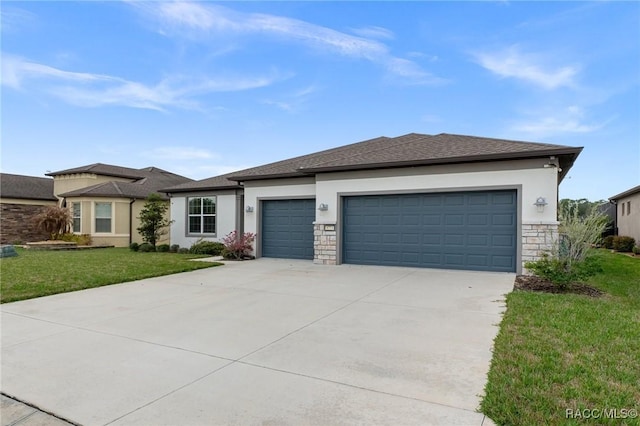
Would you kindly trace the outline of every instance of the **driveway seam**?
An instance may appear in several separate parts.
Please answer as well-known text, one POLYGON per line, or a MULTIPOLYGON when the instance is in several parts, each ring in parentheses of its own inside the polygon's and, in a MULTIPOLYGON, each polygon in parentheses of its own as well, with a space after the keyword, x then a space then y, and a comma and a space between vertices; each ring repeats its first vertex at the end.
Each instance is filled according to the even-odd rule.
POLYGON ((478 413, 477 411, 466 408, 459 407, 409 396, 392 393, 343 382, 305 374, 280 369, 257 364, 245 361, 237 361, 236 363, 242 364, 254 367, 283 373, 307 378, 324 382, 347 386, 353 388, 372 392, 387 395, 436 405, 465 411, 474 413, 478 413))

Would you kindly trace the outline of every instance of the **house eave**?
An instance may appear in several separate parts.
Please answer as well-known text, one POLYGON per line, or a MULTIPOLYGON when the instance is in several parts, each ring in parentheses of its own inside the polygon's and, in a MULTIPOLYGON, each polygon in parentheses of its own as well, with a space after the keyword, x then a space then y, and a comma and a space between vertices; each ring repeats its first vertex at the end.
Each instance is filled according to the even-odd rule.
POLYGON ((615 201, 615 200, 639 193, 640 193, 640 185, 637 186, 632 188, 628 190, 614 196, 610 197, 609 196, 609 200, 615 201))

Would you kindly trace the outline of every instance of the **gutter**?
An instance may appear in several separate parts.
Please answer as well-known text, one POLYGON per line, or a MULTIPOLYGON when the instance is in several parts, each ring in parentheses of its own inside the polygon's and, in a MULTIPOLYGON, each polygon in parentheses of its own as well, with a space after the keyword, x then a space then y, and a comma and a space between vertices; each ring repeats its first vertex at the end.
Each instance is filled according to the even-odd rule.
POLYGON ((129 245, 131 245, 133 241, 133 204, 134 204, 136 200, 134 199, 130 199, 129 208, 129 245))

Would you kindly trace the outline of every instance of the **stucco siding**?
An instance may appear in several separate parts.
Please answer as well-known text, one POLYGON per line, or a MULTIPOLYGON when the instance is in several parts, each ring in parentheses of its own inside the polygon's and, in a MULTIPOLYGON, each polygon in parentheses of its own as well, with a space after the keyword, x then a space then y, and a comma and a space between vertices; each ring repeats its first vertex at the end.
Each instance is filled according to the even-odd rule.
POLYGON ((636 245, 640 245, 640 193, 636 193, 619 199, 617 201, 617 219, 618 235, 633 237, 636 241, 636 245), (623 214, 623 203, 624 205, 624 216, 623 214))
POLYGON ((83 174, 60 175, 54 177, 54 193, 56 196, 79 189, 84 188, 98 184, 113 181, 128 182, 132 182, 133 179, 115 177, 105 176, 88 173, 81 173, 83 174))
POLYGON ((237 201, 237 196, 235 191, 223 191, 211 192, 197 192, 185 194, 174 194, 171 199, 170 204, 171 219, 174 221, 171 227, 170 239, 172 244, 176 244, 188 248, 201 238, 208 241, 222 241, 222 238, 234 230, 238 228, 237 219, 238 214, 237 201), (216 231, 215 235, 189 235, 187 227, 187 199, 190 197, 211 197, 216 196, 216 231))

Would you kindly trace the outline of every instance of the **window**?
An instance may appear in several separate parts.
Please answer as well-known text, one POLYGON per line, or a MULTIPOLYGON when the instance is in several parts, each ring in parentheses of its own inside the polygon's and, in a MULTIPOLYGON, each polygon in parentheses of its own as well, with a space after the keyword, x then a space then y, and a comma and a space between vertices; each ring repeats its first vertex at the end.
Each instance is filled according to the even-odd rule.
POLYGON ((72 231, 75 233, 80 233, 81 231, 81 203, 72 203, 72 210, 73 226, 72 231))
POLYGON ((624 201, 621 205, 621 216, 624 216, 625 214, 625 205, 624 201))
POLYGON ((108 233, 112 232, 112 203, 96 202, 95 205, 95 233, 108 233))
POLYGON ((188 198, 188 234, 215 234, 216 230, 216 197, 195 197, 193 198, 188 198))
POLYGON ((630 201, 627 201, 627 214, 628 216, 631 212, 630 201))

